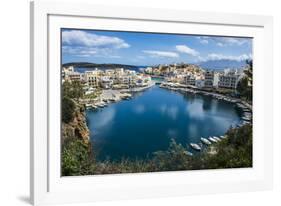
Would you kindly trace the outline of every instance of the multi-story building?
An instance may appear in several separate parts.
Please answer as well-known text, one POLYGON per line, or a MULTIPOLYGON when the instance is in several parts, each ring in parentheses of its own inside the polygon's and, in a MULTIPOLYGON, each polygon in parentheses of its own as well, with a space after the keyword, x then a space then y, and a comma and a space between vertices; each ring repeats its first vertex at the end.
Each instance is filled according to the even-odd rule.
POLYGON ((213 86, 213 87, 218 88, 219 84, 218 86, 219 82, 219 78, 220 74, 218 72, 214 72, 213 86))
POLYGON ((68 79, 69 77, 70 81, 83 81, 84 79, 84 74, 77 72, 73 72, 69 74, 68 75, 68 79))
POLYGON ((111 88, 113 84, 113 80, 108 76, 102 76, 100 79, 100 85, 105 89, 107 89, 111 88))
POLYGON ((205 78, 204 83, 204 87, 209 88, 218 87, 219 77, 219 73, 214 71, 206 71, 204 74, 205 78))
POLYGON ((213 87, 214 79, 214 72, 212 71, 206 71, 205 74, 205 78, 204 87, 208 88, 212 88, 213 87))
POLYGON ((151 81, 151 77, 147 75, 137 75, 136 79, 135 80, 135 85, 138 86, 147 86, 150 81, 151 81))
POLYGON ((238 72, 232 71, 225 71, 224 73, 219 76, 219 80, 218 85, 220 88, 223 88, 236 89, 238 81, 239 81, 241 77, 242 76, 237 73, 238 72))
POLYGON ((85 80, 88 86, 91 87, 95 88, 99 86, 100 80, 99 70, 95 69, 97 70, 90 71, 86 71, 85 74, 85 80))
POLYGON ((113 76, 115 72, 114 69, 106 69, 104 73, 105 73, 105 75, 109 76, 113 76))
POLYGON ((153 70, 152 67, 148 67, 144 69, 145 73, 152 74, 153 70))
POLYGON ((62 67, 62 76, 65 77, 65 74, 69 73, 74 72, 74 67, 72 66, 68 66, 70 67, 62 67))
POLYGON ((203 88, 205 85, 205 81, 202 79, 196 79, 195 82, 195 86, 198 88, 203 88))
POLYGON ((115 74, 116 76, 120 76, 124 75, 124 69, 122 68, 116 68, 115 70, 115 74))
POLYGON ((194 76, 195 75, 186 75, 184 79, 185 79, 185 84, 188 85, 195 86, 195 82, 196 80, 194 76))

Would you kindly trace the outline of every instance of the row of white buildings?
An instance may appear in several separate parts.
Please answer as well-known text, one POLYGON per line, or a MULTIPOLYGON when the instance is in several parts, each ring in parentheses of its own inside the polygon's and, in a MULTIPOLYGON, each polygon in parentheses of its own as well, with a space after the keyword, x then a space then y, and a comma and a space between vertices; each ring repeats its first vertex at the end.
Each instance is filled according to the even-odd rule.
POLYGON ((199 88, 205 87, 206 88, 219 88, 236 89, 237 85, 240 80, 244 75, 242 71, 237 70, 225 69, 225 70, 221 72, 211 71, 206 71, 203 76, 204 77, 200 76, 199 78, 193 75, 187 75, 185 78, 185 82, 183 82, 187 85, 191 85, 195 86, 199 88))
POLYGON ((106 89, 113 88, 125 88, 145 86, 148 85, 151 80, 151 77, 147 75, 138 73, 132 70, 124 70, 123 68, 109 69, 103 70, 97 69, 86 71, 82 73, 75 71, 73 66, 67 67, 62 67, 62 81, 78 81, 82 82, 87 86, 93 88, 101 87, 106 89))
POLYGON ((171 82, 176 82, 199 88, 219 88, 236 89, 237 85, 240 80, 244 75, 243 71, 241 70, 226 69, 223 71, 219 71, 221 72, 215 71, 195 72, 196 73, 189 72, 178 74, 172 75, 165 78, 166 81, 171 82))

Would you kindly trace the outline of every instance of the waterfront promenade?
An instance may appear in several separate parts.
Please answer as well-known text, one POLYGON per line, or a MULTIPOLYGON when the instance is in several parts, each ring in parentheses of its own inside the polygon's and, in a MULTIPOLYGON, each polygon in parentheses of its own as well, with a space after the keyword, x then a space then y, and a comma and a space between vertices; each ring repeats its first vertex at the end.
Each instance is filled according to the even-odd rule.
POLYGON ((242 100, 238 98, 236 98, 213 92, 205 91, 197 89, 199 88, 193 87, 187 87, 186 85, 170 83, 163 83, 159 86, 162 88, 168 89, 176 91, 187 92, 195 94, 200 94, 208 96, 212 96, 214 98, 227 101, 229 102, 244 105, 241 107, 244 107, 252 111, 252 105, 247 102, 242 100))
POLYGON ((119 90, 111 89, 103 89, 101 93, 98 97, 94 98, 85 98, 80 100, 81 103, 85 104, 87 108, 91 108, 104 107, 113 102, 117 102, 122 100, 123 99, 128 99, 132 97, 132 94, 130 93, 141 92, 150 88, 156 84, 154 83, 156 82, 152 81, 147 85, 142 87, 137 87, 126 89, 117 89, 119 90))

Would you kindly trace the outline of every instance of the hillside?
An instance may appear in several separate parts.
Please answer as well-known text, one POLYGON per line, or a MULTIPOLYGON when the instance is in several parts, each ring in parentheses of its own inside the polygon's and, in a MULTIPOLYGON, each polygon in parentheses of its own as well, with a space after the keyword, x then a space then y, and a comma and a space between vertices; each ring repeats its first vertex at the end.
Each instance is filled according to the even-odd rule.
POLYGON ((120 64, 101 64, 86 62, 69 62, 71 63, 66 63, 61 66, 65 67, 70 66, 74 66, 76 68, 95 69, 93 68, 104 69, 110 69, 121 68, 134 70, 138 70, 139 66, 132 65, 120 64))
POLYGON ((246 61, 227 60, 210 60, 208 61, 207 61, 199 63, 199 67, 200 66, 204 69, 220 69, 231 68, 235 69, 237 68, 241 68, 245 66, 246 66, 246 61))

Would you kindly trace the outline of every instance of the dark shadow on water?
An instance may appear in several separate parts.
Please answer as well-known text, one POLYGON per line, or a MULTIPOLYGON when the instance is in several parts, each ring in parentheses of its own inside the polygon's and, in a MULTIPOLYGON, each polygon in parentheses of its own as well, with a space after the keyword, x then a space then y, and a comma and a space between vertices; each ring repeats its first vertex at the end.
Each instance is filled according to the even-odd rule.
POLYGON ((30 197, 28 196, 18 196, 17 199, 24 203, 29 204, 31 204, 30 197))

